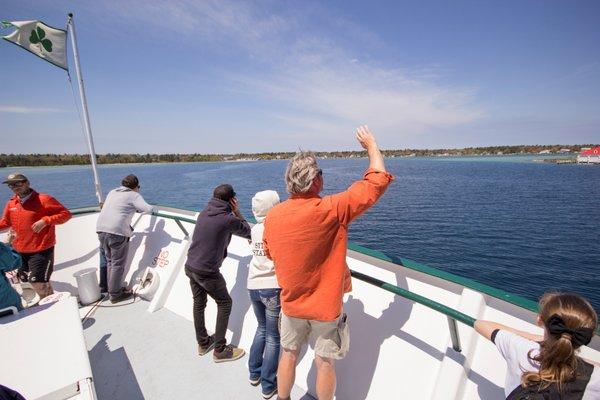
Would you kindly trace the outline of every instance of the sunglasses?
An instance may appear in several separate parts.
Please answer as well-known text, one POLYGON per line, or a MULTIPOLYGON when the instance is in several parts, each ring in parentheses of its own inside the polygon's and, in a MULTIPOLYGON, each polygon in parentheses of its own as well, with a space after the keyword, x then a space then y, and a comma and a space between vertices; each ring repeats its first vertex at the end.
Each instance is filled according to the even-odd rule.
POLYGON ((15 182, 9 183, 6 185, 10 188, 14 188, 23 186, 25 183, 25 181, 18 181, 20 182, 15 182))
POLYGON ((319 168, 317 172, 318 177, 319 176, 322 176, 323 174, 323 173, 322 169, 319 168))

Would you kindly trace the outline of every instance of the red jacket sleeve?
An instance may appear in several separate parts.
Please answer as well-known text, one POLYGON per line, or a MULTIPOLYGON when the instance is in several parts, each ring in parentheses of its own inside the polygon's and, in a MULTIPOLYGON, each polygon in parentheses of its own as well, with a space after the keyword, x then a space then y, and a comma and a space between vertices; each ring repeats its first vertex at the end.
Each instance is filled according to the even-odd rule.
POLYGON ((45 196, 43 203, 44 211, 46 215, 42 219, 49 225, 56 225, 64 223, 70 219, 72 215, 71 215, 70 211, 66 208, 59 202, 51 196, 45 196))
POLYGON ((379 198, 383 195, 389 184, 393 181, 394 177, 388 173, 369 168, 364 174, 363 179, 354 183, 345 191, 331 196, 332 205, 337 212, 339 221, 342 225, 346 225, 359 216, 376 203, 379 198))
POLYGON ((8 228, 12 225, 10 220, 9 207, 9 203, 7 203, 5 207, 3 212, 2 217, 0 220, 0 231, 8 228))

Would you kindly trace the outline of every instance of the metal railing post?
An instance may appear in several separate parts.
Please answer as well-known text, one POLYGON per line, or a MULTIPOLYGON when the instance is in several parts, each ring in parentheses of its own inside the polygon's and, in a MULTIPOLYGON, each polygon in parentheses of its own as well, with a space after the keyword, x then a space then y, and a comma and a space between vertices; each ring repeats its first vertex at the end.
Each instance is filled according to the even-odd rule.
POLYGON ((182 230, 185 236, 185 239, 187 239, 189 238, 189 234, 187 230, 184 227, 179 219, 177 219, 175 220, 180 229, 182 230))
POLYGON ((452 344, 453 349, 458 352, 462 352, 460 340, 457 323, 455 319, 454 319, 449 316, 447 316, 449 327, 452 344))

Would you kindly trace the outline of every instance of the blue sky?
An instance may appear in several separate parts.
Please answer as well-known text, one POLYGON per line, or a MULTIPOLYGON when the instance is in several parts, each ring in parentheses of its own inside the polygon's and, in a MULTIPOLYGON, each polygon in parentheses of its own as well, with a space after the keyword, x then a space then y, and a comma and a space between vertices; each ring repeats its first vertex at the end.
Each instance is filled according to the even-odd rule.
MULTIPOLYGON (((0 0, 0 18, 10 21, 40 19, 50 25, 64 28, 68 11, 74 12, 82 65, 97 152, 210 153, 359 149, 352 136, 355 126, 369 124, 383 148, 435 148, 519 144, 600 143, 600 1, 310 1, 103 1, 89 2, 0 0)), ((86 153, 86 144, 65 72, 4 41, 0 41, 1 78, 0 115, 0 153, 86 153)))

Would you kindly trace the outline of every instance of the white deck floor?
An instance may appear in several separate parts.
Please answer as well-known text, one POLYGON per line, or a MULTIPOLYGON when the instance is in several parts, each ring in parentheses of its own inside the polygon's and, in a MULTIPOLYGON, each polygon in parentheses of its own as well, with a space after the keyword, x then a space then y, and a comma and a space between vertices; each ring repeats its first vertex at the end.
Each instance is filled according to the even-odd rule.
MULTIPOLYGON (((113 305, 107 301, 102 302, 83 323, 97 396, 101 400, 176 399, 262 399, 260 387, 253 387, 248 383, 247 354, 241 359, 233 362, 214 364, 211 352, 203 357, 197 356, 193 323, 165 309, 152 313, 147 312, 148 303, 137 298, 134 302, 125 302, 113 305)), ((314 399, 296 387, 292 394, 292 399, 314 399)))

